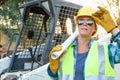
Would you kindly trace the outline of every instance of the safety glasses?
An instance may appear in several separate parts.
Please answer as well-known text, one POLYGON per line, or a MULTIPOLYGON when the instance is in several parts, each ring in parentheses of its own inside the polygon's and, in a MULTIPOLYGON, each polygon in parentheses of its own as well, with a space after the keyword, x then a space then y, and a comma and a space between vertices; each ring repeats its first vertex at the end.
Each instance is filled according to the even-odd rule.
POLYGON ((92 26, 94 22, 93 20, 88 20, 78 19, 78 25, 83 25, 81 24, 85 23, 90 26, 92 26))

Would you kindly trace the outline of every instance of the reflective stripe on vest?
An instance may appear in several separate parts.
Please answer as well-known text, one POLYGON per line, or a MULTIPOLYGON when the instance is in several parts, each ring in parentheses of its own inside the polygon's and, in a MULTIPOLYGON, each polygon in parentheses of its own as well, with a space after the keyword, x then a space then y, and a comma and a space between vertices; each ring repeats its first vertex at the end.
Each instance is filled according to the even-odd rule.
POLYGON ((63 60, 65 61, 60 61, 58 73, 59 77, 58 75, 58 80, 73 80, 74 68, 74 60, 73 51, 73 47, 74 46, 70 45, 66 54, 62 60, 63 60), (61 67, 61 65, 62 65, 62 66, 61 67))
MULTIPOLYGON (((97 45, 99 44, 95 41, 94 41, 89 51, 85 64, 85 80, 114 80, 114 71, 110 64, 108 53, 108 49, 106 44, 102 45, 97 45), (99 47, 96 47, 97 46, 99 47)), ((73 79, 74 77, 73 78, 74 72, 74 60, 73 51, 73 47, 74 46, 70 45, 66 54, 63 61, 60 62, 58 73, 59 77, 58 77, 59 79, 57 80, 75 80, 73 79)))

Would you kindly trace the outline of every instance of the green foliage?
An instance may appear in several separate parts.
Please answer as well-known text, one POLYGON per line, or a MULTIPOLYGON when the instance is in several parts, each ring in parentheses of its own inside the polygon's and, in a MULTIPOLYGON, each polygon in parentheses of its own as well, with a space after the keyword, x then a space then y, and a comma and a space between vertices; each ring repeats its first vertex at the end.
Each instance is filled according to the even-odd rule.
POLYGON ((18 13, 19 15, 18 8, 18 0, 9 0, 7 5, 5 6, 3 6, 3 8, 1 12, 3 13, 0 13, 0 16, 1 14, 4 18, 5 19, 12 19, 13 21, 17 19, 18 19, 18 13))
POLYGON ((10 24, 12 25, 2 25, 2 27, 1 28, 4 33, 5 34, 10 38, 13 33, 17 33, 15 32, 19 30, 18 29, 16 30, 10 27, 13 26, 18 26, 19 28, 18 23, 20 21, 20 17, 19 10, 18 11, 19 4, 23 4, 22 3, 26 1, 24 0, 6 0, 2 2, 6 4, 2 4, 1 8, 0 9, 0 16, 3 18, 0 18, 1 19, 3 19, 0 21, 5 21, 7 23, 10 19, 10 24))

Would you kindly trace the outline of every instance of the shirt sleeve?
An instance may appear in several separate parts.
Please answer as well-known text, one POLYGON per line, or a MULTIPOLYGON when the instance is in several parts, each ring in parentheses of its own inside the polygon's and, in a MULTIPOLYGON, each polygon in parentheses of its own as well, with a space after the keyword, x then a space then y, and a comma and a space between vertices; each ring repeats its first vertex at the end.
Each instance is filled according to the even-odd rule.
POLYGON ((51 78, 53 80, 58 80, 58 75, 56 71, 56 74, 52 73, 50 69, 50 64, 47 69, 48 74, 51 78))
POLYGON ((120 32, 119 32, 114 36, 112 38, 113 43, 109 46, 110 52, 111 54, 112 52, 112 56, 114 57, 114 63, 117 64, 115 63, 120 63, 120 32))

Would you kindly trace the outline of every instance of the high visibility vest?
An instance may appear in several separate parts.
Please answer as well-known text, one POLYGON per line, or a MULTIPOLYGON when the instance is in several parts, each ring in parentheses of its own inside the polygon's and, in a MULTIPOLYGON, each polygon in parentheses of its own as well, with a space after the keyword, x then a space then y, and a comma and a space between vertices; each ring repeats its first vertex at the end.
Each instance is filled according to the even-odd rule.
MULTIPOLYGON (((85 80, 114 80, 114 76, 115 76, 114 70, 111 65, 109 59, 108 52, 108 48, 107 44, 99 45, 98 44, 96 41, 94 41, 88 53, 88 55, 86 59, 85 64, 84 72, 85 80)), ((74 75, 75 77, 74 73, 75 73, 74 69, 75 71, 74 64, 75 63, 74 60, 73 47, 74 46, 70 45, 66 54, 64 57, 63 61, 60 61, 58 72, 58 80, 74 80, 74 75)))

